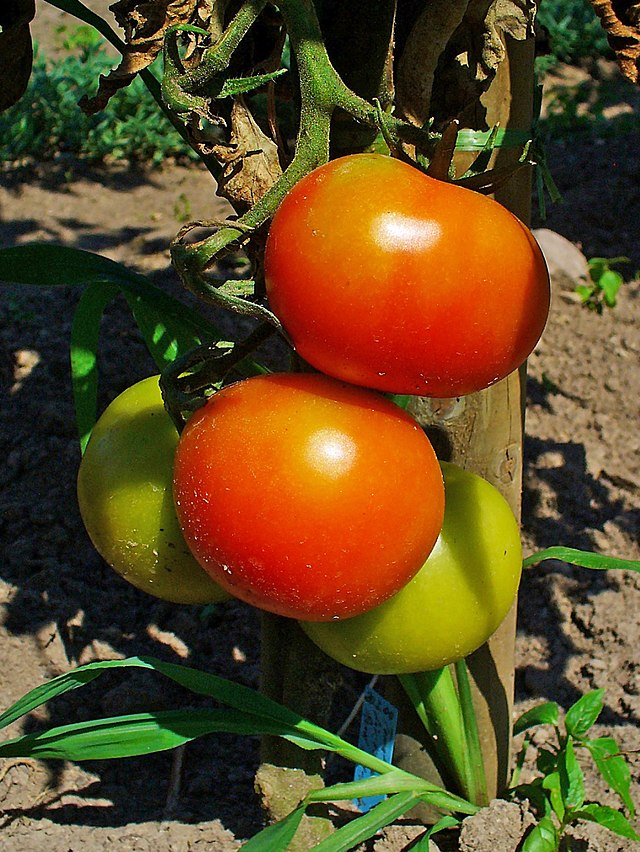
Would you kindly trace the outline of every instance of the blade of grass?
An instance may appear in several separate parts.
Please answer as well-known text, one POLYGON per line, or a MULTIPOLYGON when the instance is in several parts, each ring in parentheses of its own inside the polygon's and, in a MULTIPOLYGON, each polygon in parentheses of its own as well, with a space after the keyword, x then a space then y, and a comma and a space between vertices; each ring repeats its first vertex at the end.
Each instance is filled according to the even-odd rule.
POLYGON ((449 666, 439 670, 399 676, 400 681, 412 703, 430 738, 429 747, 435 754, 439 771, 465 796, 470 789, 469 767, 466 746, 467 748, 463 719, 458 694, 449 666))
MULTIPOLYGON (((332 751, 354 763, 359 763, 381 774, 404 772, 354 746, 250 688, 207 673, 170 663, 165 663, 150 657, 135 657, 124 660, 116 660, 91 663, 56 678, 36 688, 19 700, 0 716, 0 726, 6 725, 58 695, 81 686, 93 679, 106 670, 114 668, 139 668, 155 670, 198 694, 209 696, 234 709, 228 724, 246 724, 249 718, 254 733, 280 735, 305 749, 320 749, 332 751)), ((478 807, 421 779, 420 787, 436 806, 464 813, 476 813, 478 807)), ((137 723, 143 731, 145 723, 152 727, 161 714, 147 715, 137 723)), ((108 727, 109 719, 87 724, 97 726, 98 733, 102 732, 101 723, 108 727)), ((6 742, 1 753, 7 755, 6 748, 19 748, 13 740, 11 746, 6 742)), ((408 773, 403 773, 407 778, 414 778, 408 773)))
POLYGON ((117 286, 131 296, 143 299, 154 306, 163 316, 172 318, 199 339, 208 340, 222 339, 222 333, 201 314, 149 282, 146 277, 113 260, 97 254, 76 248, 45 243, 31 243, 23 245, 0 249, 0 281, 37 286, 84 286, 94 283, 117 286))
POLYGON ((403 792, 395 795, 377 805, 364 815, 342 827, 314 847, 315 852, 347 852, 376 834, 379 829, 387 825, 405 813, 421 801, 421 796, 415 793, 403 792))
POLYGON ((599 570, 607 570, 616 569, 636 571, 640 572, 640 561, 623 559, 562 546, 554 546, 530 555, 523 560, 523 567, 526 568, 549 559, 553 559, 574 565, 599 570))
POLYGON ((293 839, 307 807, 303 805, 297 808, 275 824, 268 826, 240 847, 247 852, 273 852, 277 850, 286 850, 293 839))
POLYGON ((459 699, 463 721, 463 726, 466 739, 466 751, 468 762, 468 779, 472 786, 471 790, 465 790, 471 800, 479 804, 488 805, 488 796, 485 769, 477 721, 466 660, 462 659, 454 664, 455 668, 459 699))
POLYGON ((82 293, 76 307, 71 327, 70 356, 71 376, 77 427, 80 440, 81 451, 84 452, 97 416, 98 375, 97 370, 97 352, 101 318, 106 307, 119 293, 118 286, 92 282, 82 293))

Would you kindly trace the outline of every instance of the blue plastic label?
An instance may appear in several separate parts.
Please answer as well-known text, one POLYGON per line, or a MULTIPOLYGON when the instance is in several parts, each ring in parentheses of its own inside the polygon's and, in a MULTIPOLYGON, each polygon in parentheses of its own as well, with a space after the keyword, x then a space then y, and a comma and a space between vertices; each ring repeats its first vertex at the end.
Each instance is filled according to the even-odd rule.
MULTIPOLYGON (((398 713, 397 708, 375 691, 372 687, 368 686, 364 694, 358 743, 359 748, 387 762, 392 760, 398 713)), ((385 799, 384 795, 355 799, 354 803, 361 812, 365 813, 385 799)), ((371 770, 358 764, 355 769, 354 780, 363 780, 377 774, 371 770)))

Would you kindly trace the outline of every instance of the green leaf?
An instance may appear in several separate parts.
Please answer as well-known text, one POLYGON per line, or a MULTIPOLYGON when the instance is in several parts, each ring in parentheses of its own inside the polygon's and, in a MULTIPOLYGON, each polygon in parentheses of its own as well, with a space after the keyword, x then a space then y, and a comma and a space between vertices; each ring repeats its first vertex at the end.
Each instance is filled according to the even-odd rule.
POLYGON ((543 748, 539 748, 536 760, 536 765, 539 771, 545 776, 555 771, 557 767, 558 756, 556 752, 543 748))
POLYGON ((90 667, 79 667, 65 674, 46 682, 27 693, 0 715, 0 728, 6 727, 24 715, 31 712, 54 698, 66 692, 83 686, 92 681, 102 673, 99 669, 97 664, 90 664, 90 667))
POLYGON ((0 757, 31 757, 41 759, 63 759, 76 761, 110 759, 135 756, 172 749, 198 737, 215 732, 229 732, 250 734, 259 733, 262 726, 256 717, 236 711, 224 710, 188 710, 163 711, 108 718, 56 727, 0 743, 0 757))
POLYGON ((190 334, 194 340, 214 340, 223 337, 217 328, 202 315, 149 282, 146 277, 108 258, 86 251, 69 247, 42 243, 33 243, 0 250, 0 281, 38 286, 84 286, 94 283, 118 286, 128 296, 143 300, 153 307, 172 328, 180 327, 183 334, 190 334))
POLYGON ((83 454, 96 421, 97 411, 98 376, 97 371, 97 351, 101 317, 106 307, 119 293, 118 286, 100 283, 91 283, 83 292, 76 306, 71 329, 70 356, 72 386, 75 406, 76 422, 83 454))
POLYGON ((598 284, 602 290, 606 302, 609 307, 615 307, 617 294, 623 282, 623 278, 618 272, 611 270, 606 270, 599 279, 598 284))
MULTIPOLYGON (((208 673, 146 657, 136 657, 125 660, 110 660, 87 664, 37 687, 0 715, 0 727, 7 725, 58 695, 81 686, 111 668, 139 668, 155 670, 196 693, 212 697, 234 710, 188 711, 171 711, 83 723, 25 736, 0 744, 0 755, 52 757, 71 759, 93 759, 143 753, 171 748, 197 736, 216 731, 226 731, 258 735, 269 734, 282 737, 302 748, 329 750, 382 774, 403 772, 368 753, 249 688, 208 673)), ((439 808, 467 814, 477 813, 479 807, 419 778, 420 797, 439 808)))
POLYGON ((430 841, 434 835, 442 831, 459 825, 461 821, 453 816, 447 815, 438 820, 435 824, 431 826, 420 836, 419 840, 412 845, 411 849, 415 852, 429 852, 431 846, 430 841))
POLYGON ((593 294, 593 288, 587 285, 580 284, 575 287, 575 291, 580 297, 583 302, 587 302, 593 294))
POLYGON ((543 817, 526 837, 521 848, 521 852, 554 852, 558 849, 559 841, 558 830, 550 817, 543 817))
POLYGON ((273 824, 268 826, 242 845, 241 849, 247 852, 274 852, 274 850, 286 850, 295 835, 307 807, 302 805, 290 813, 283 819, 273 824))
POLYGON ((565 746, 560 753, 558 759, 558 766, 560 781, 560 787, 564 805, 566 810, 574 809, 581 807, 585 800, 584 778, 582 770, 577 761, 573 744, 573 739, 569 737, 565 746))
MULTIPOLYGON (((69 247, 35 243, 0 250, 0 279, 8 282, 38 286, 85 286, 74 315, 71 339, 72 380, 78 428, 83 452, 96 419, 97 383, 96 357, 102 312, 118 293, 122 292, 139 327, 146 345, 159 370, 204 341, 220 340, 221 335, 217 328, 197 312, 149 282, 145 277, 105 257, 69 247)), ((254 375, 264 371, 248 357, 236 367, 242 375, 254 375)))
POLYGON ((640 560, 628 560, 562 546, 554 546, 530 555, 523 560, 523 567, 526 568, 548 559, 553 559, 579 566, 599 570, 619 569, 636 571, 640 572, 640 560))
POLYGON ((620 753, 618 744, 613 737, 603 737, 591 740, 585 740, 583 744, 588 748, 599 770, 609 787, 619 795, 631 816, 635 817, 635 806, 630 794, 631 778, 629 766, 624 756, 620 753))
POLYGON ((270 82, 287 73, 287 68, 282 68, 272 72, 248 77, 232 78, 226 79, 223 84, 217 97, 221 98, 230 96, 234 96, 254 90, 270 82))
POLYGON ((469 769, 470 797, 473 801, 488 802, 486 775, 476 712, 471 687, 467 661, 463 659, 456 662, 454 666, 462 715, 469 769))
POLYGON ((331 802, 401 792, 413 792, 420 793, 429 791, 429 784, 423 784, 417 776, 412 776, 400 770, 393 770, 382 775, 372 776, 362 780, 337 784, 310 792, 305 799, 309 802, 331 802))
POLYGON ((544 724, 557 725, 559 720, 559 709, 557 703, 553 702, 545 702, 532 708, 521 715, 514 724, 513 732, 515 736, 531 728, 544 724))
POLYGON ((395 795, 377 805, 367 813, 342 827, 314 847, 314 852, 348 852, 358 845, 376 834, 379 829, 389 824, 409 810, 421 800, 420 795, 409 792, 403 792, 395 795))
POLYGON ((559 771, 554 771, 546 774, 542 781, 542 788, 548 791, 549 800, 551 804, 553 811, 560 821, 564 820, 565 810, 562 788, 562 784, 559 771))
POLYGON ((604 689, 598 689, 585 694, 572 705, 567 712, 565 719, 565 724, 568 735, 569 734, 578 740, 584 739, 590 729, 596 721, 602 711, 604 704, 604 689))
POLYGON ((636 841, 640 841, 640 836, 632 827, 624 815, 610 807, 593 803, 586 805, 572 814, 573 819, 582 819, 598 823, 618 835, 636 841))

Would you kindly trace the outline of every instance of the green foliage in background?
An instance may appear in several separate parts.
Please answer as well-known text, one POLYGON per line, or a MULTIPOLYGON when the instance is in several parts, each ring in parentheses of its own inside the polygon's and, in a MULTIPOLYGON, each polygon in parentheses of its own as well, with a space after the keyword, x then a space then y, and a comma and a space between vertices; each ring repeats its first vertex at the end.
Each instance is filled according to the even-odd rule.
POLYGON ((0 162, 38 161, 49 160, 67 154, 92 162, 128 159, 156 166, 168 158, 197 158, 162 114, 140 78, 136 78, 133 83, 116 94, 103 111, 91 116, 85 115, 78 106, 81 96, 95 93, 99 74, 107 74, 115 63, 105 51, 103 39, 89 27, 81 26, 65 36, 62 45, 64 52, 60 58, 46 58, 37 50, 34 62, 32 77, 24 97, 12 108, 0 115, 0 162))
POLYGON ((537 23, 546 31, 549 42, 550 54, 539 58, 539 70, 545 71, 559 62, 579 64, 582 60, 604 56, 611 58, 613 55, 610 49, 604 32, 589 0, 540 0, 537 16, 537 23))

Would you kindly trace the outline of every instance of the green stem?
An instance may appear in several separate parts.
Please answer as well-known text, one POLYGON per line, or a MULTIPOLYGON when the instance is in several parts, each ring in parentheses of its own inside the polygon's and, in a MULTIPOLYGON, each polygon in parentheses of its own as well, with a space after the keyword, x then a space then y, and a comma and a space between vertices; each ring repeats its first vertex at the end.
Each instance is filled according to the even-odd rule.
POLYGON ((357 120, 372 126, 384 123, 385 135, 400 149, 400 138, 424 144, 429 138, 425 132, 405 122, 399 121, 357 95, 344 83, 332 64, 326 49, 313 0, 280 0, 278 6, 286 28, 299 72, 300 98, 300 118, 295 155, 291 163, 276 182, 251 209, 237 220, 238 227, 230 223, 202 241, 187 245, 180 239, 174 241, 171 250, 174 265, 187 289, 204 298, 216 300, 215 288, 203 275, 223 250, 232 243, 247 240, 249 232, 259 228, 269 220, 288 191, 306 174, 329 159, 329 139, 332 115, 337 108, 341 108, 357 120))

